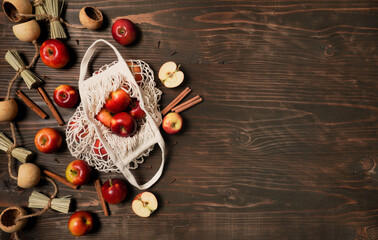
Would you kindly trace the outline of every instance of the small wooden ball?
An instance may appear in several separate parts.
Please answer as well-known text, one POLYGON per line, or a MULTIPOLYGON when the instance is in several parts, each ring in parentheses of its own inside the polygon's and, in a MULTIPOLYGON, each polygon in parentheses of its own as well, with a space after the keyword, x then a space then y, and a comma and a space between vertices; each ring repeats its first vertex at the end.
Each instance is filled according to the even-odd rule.
POLYGON ((91 30, 95 30, 101 27, 103 22, 103 16, 101 12, 101 11, 94 7, 89 6, 85 6, 80 10, 79 17, 81 24, 86 28, 91 30))
POLYGON ((19 207, 10 207, 6 209, 0 214, 0 229, 7 233, 12 233, 16 232, 20 230, 25 226, 27 222, 27 218, 18 220, 16 221, 18 217, 26 215, 27 213, 23 208, 19 207))
POLYGON ((0 122, 4 122, 11 121, 17 116, 18 112, 18 106, 15 100, 12 97, 12 99, 0 101, 0 122))
POLYGON ((39 183, 41 175, 41 171, 39 167, 36 165, 32 163, 24 163, 19 167, 17 181, 17 185, 22 188, 30 188, 35 186, 39 183))
POLYGON ((33 8, 31 4, 28 0, 4 0, 2 6, 4 12, 8 19, 15 23, 27 21, 28 17, 18 15, 19 13, 24 14, 31 14, 33 10, 33 8))
POLYGON ((36 40, 39 38, 41 30, 40 31, 40 27, 36 20, 35 21, 34 19, 27 22, 18 24, 13 26, 13 32, 16 37, 21 41, 26 42, 33 42, 31 41, 36 40))

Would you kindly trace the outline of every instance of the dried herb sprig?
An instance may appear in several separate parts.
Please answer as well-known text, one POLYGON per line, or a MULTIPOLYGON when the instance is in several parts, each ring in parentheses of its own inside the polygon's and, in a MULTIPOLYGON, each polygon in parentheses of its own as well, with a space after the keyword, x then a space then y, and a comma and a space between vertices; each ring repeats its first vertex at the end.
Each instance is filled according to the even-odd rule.
MULTIPOLYGON (((31 195, 29 199, 29 202, 28 207, 31 208, 45 208, 49 201, 49 197, 39 192, 34 190, 31 195)), ((61 198, 53 198, 51 202, 51 208, 59 212, 66 213, 70 212, 69 211, 71 200, 71 196, 65 196, 61 198)))
MULTIPOLYGON (((12 150, 11 155, 15 158, 19 160, 20 162, 24 163, 32 158, 33 153, 30 151, 22 147, 17 147, 12 150)), ((14 143, 1 132, 0 133, 0 150, 1 150, 5 152, 9 151, 13 144, 14 143)))
POLYGON ((50 25, 50 34, 52 39, 60 38, 63 39, 67 38, 67 36, 61 22, 60 17, 61 12, 63 7, 64 2, 63 0, 61 5, 58 0, 45 0, 44 6, 45 6, 46 13, 52 17, 50 19, 49 17, 50 25))
POLYGON ((5 56, 5 60, 18 72, 19 70, 21 76, 25 82, 29 89, 34 88, 42 84, 43 80, 37 75, 28 69, 17 51, 18 50, 8 50, 5 56))

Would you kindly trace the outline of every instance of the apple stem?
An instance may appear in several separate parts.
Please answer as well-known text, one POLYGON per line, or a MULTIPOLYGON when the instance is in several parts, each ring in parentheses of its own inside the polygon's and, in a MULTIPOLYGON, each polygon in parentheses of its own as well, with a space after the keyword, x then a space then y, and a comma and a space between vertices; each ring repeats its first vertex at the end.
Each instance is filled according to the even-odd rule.
POLYGON ((109 181, 110 188, 111 187, 113 186, 112 181, 111 179, 107 180, 109 181))
POLYGON ((75 177, 77 175, 77 171, 71 169, 70 171, 75 177))
POLYGON ((68 98, 66 97, 68 96, 64 93, 61 93, 58 95, 64 99, 68 98))
POLYGON ((53 55, 54 53, 54 51, 50 49, 48 49, 48 53, 49 55, 53 55))
POLYGON ((118 31, 119 34, 123 35, 125 33, 125 29, 124 28, 120 28, 118 31))
POLYGON ((41 139, 41 145, 44 146, 46 144, 47 140, 47 138, 43 137, 41 139))

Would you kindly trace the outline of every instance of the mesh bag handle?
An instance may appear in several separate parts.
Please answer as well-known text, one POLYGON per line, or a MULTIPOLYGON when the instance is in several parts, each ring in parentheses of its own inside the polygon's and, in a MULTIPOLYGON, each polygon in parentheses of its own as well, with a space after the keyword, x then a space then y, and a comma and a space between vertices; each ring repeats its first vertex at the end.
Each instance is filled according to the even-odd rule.
MULTIPOLYGON (((144 144, 143 143, 143 148, 137 148, 140 149, 129 154, 128 158, 137 158, 145 150, 153 145, 157 143, 161 149, 162 155, 162 159, 161 164, 155 175, 146 183, 139 185, 134 176, 128 168, 124 165, 120 164, 121 160, 117 160, 115 164, 120 170, 128 181, 134 186, 142 190, 146 189, 152 186, 160 177, 162 173, 164 165, 165 159, 165 143, 161 135, 158 127, 153 120, 149 113, 145 111, 147 121, 151 123, 150 125, 155 133, 155 139, 144 144)), ((144 105, 143 94, 140 90, 135 80, 135 79, 123 58, 116 48, 111 44, 105 40, 99 39, 94 42, 87 50, 82 60, 80 68, 79 86, 79 90, 83 92, 82 90, 87 72, 89 63, 91 59, 99 44, 104 43, 108 45, 113 50, 117 57, 119 63, 123 65, 124 72, 127 78, 131 80, 130 83, 135 86, 135 90, 139 93, 139 96, 141 96, 140 103, 144 110, 144 105)), ((99 127, 95 125, 95 129, 99 136, 99 137, 106 149, 111 149, 106 141, 103 141, 102 135, 99 127)), ((117 159, 113 151, 107 151, 111 159, 117 159)), ((82 103, 85 110, 86 104, 90 104, 84 99, 82 99, 82 103)))

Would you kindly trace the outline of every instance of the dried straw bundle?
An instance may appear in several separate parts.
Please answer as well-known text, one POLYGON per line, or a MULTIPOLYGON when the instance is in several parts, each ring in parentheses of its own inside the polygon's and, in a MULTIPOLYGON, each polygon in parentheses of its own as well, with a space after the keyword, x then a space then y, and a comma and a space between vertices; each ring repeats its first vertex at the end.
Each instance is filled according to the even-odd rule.
POLYGON ((46 19, 42 16, 47 14, 46 13, 46 12, 44 4, 44 0, 34 0, 33 6, 35 7, 35 12, 37 22, 38 21, 46 19))
MULTIPOLYGON (((31 195, 29 199, 29 203, 28 207, 33 208, 45 208, 47 205, 49 201, 49 197, 34 190, 31 195)), ((66 213, 68 214, 71 201, 71 196, 65 196, 61 198, 54 198, 51 202, 51 208, 59 212, 66 213)))
POLYGON ((59 0, 45 0, 44 6, 47 13, 47 14, 51 16, 50 21, 50 34, 52 39, 60 38, 64 39, 68 37, 67 36, 63 27, 60 21, 60 15, 63 7, 64 1, 60 4, 59 5, 59 0))
MULTIPOLYGON (((25 163, 25 162, 30 160, 33 154, 32 152, 26 149, 21 147, 17 147, 12 150, 11 155, 15 158, 19 160, 20 162, 25 163)), ((10 149, 13 144, 11 140, 5 136, 1 131, 0 134, 0 149, 5 152, 6 152, 10 149)))
POLYGON ((43 81, 39 76, 32 72, 28 69, 17 51, 18 50, 8 50, 5 56, 5 60, 17 71, 20 71, 21 76, 25 82, 29 89, 34 88, 38 86, 43 83, 43 81))

